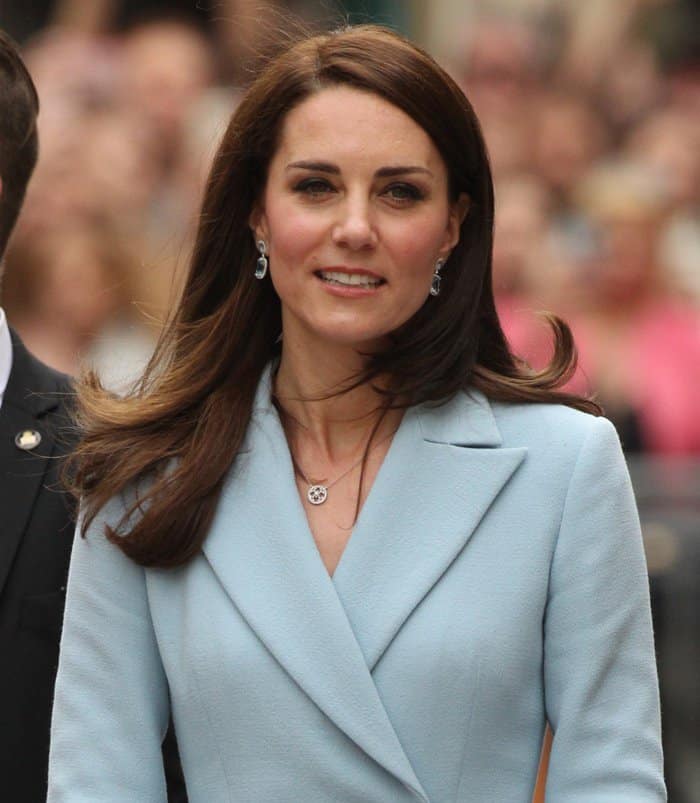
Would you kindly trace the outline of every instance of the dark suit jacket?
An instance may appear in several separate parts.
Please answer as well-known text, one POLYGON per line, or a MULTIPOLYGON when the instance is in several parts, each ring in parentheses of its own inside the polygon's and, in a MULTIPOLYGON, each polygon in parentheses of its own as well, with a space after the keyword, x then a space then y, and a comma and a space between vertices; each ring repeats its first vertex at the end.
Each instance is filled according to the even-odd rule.
POLYGON ((74 527, 69 497, 59 490, 60 459, 71 446, 66 426, 70 387, 67 377, 37 361, 12 333, 13 364, 0 411, 0 768, 0 798, 17 803, 38 803, 45 800, 51 703, 56 669, 66 581, 74 527), (15 436, 25 430, 37 430, 42 440, 35 449, 23 451, 15 443, 15 436))
MULTIPOLYGON (((54 682, 57 665, 67 576, 74 529, 73 505, 67 494, 60 490, 59 474, 62 460, 75 442, 67 421, 71 394, 69 378, 34 359, 16 335, 12 333, 13 365, 0 410, 0 800, 15 803, 44 803, 46 796, 50 722, 54 682), (41 443, 33 450, 22 450, 15 445, 16 435, 25 430, 35 430, 41 434, 41 443)), ((182 803, 187 800, 172 727, 163 746, 169 803, 182 803)))

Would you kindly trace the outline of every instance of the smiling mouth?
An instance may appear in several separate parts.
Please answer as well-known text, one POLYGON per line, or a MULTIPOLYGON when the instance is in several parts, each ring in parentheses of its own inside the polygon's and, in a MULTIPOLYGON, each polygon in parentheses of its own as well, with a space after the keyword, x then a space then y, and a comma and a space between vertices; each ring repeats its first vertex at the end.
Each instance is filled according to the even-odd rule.
POLYGON ((315 272, 316 276, 326 283, 331 285, 347 287, 356 287, 364 289, 374 289, 387 282, 383 279, 372 275, 360 273, 348 273, 340 271, 328 271, 320 270, 315 272))

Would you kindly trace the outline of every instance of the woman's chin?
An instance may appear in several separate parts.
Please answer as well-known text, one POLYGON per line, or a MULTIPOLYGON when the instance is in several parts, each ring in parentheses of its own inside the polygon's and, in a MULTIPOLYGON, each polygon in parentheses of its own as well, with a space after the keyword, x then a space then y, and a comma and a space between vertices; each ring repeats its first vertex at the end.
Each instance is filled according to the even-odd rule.
POLYGON ((369 329, 355 326, 329 325, 313 330, 312 337, 326 349, 353 350, 365 354, 370 354, 380 350, 388 344, 388 335, 383 330, 369 329))

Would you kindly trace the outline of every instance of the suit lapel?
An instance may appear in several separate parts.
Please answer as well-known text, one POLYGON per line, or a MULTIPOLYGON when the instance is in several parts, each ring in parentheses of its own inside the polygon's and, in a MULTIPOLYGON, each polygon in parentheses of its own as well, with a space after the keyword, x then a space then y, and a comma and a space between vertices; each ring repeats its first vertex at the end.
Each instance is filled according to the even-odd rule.
POLYGON ((428 800, 401 746, 380 699, 345 612, 314 543, 296 487, 287 443, 276 413, 269 403, 269 373, 261 381, 245 448, 238 458, 231 479, 224 489, 216 516, 204 546, 204 554, 235 605, 273 656, 318 707, 362 749, 406 786, 417 800, 428 800))
POLYGON ((42 371, 17 338, 13 336, 13 364, 0 411, 0 530, 0 591, 4 586, 18 546, 28 523, 36 496, 40 491, 49 460, 54 451, 54 439, 50 428, 46 424, 46 415, 58 406, 57 386, 52 376, 42 371), (15 443, 16 435, 26 430, 36 430, 41 436, 41 443, 33 450, 21 450, 15 443))
POLYGON ((461 394, 447 405, 432 408, 424 406, 407 412, 376 480, 333 578, 339 596, 370 671, 374 668, 389 644, 408 617, 464 548, 491 504, 523 460, 526 449, 500 449, 501 439, 489 404, 481 394, 461 394))

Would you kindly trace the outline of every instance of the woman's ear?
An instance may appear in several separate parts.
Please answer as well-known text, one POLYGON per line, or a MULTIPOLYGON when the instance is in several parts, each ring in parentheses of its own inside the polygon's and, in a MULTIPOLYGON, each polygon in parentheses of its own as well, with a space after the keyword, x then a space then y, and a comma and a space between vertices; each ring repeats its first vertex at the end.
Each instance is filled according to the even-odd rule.
POLYGON ((248 223, 256 242, 261 239, 266 240, 268 239, 267 230, 267 221, 263 210, 259 203, 256 203, 253 207, 248 219, 248 223))
POLYGON ((465 193, 461 193, 455 202, 451 203, 448 222, 446 243, 445 247, 446 251, 451 251, 455 246, 459 240, 461 226, 468 213, 470 206, 470 197, 465 193))

